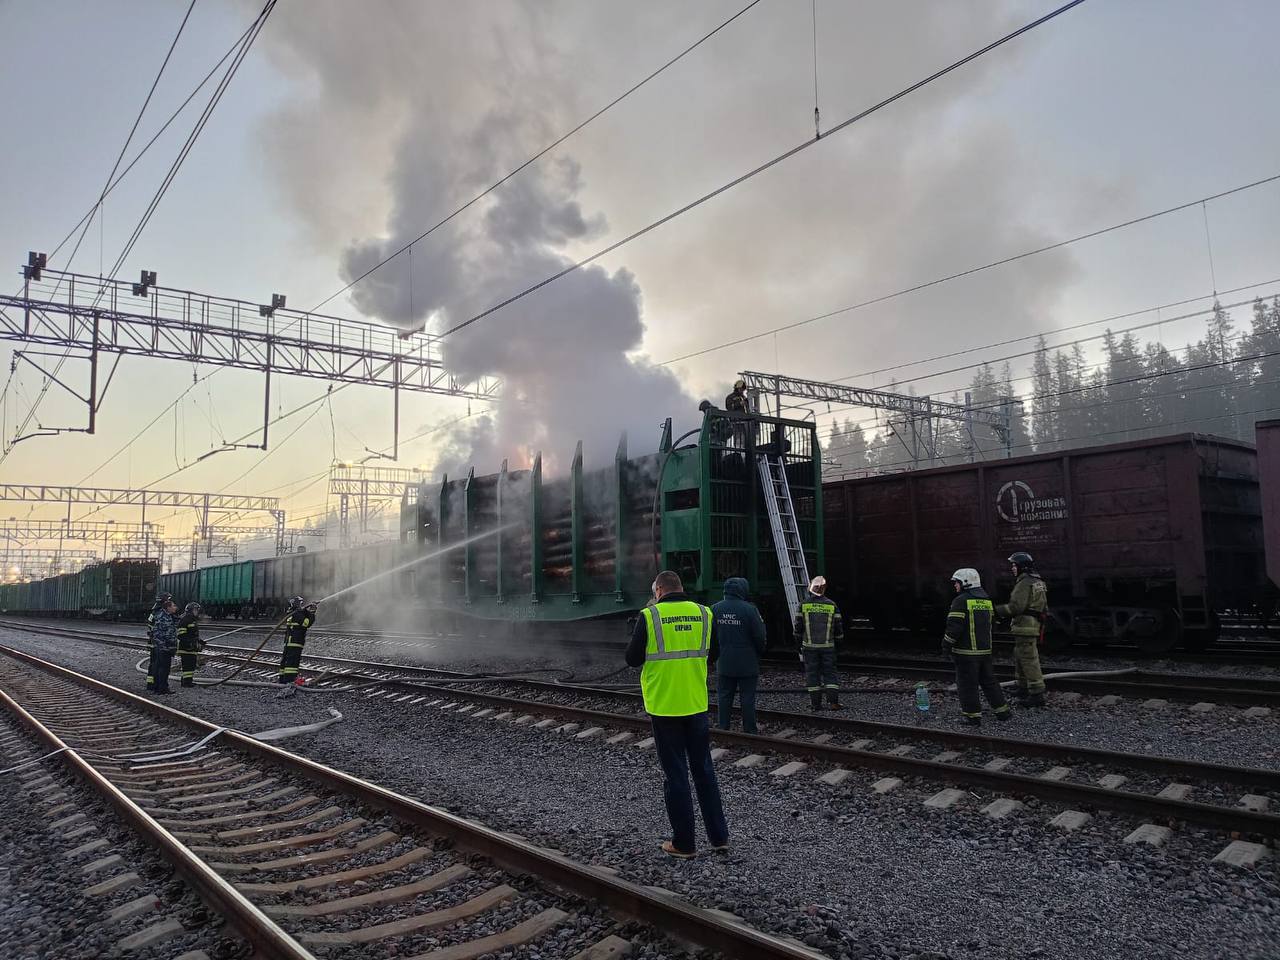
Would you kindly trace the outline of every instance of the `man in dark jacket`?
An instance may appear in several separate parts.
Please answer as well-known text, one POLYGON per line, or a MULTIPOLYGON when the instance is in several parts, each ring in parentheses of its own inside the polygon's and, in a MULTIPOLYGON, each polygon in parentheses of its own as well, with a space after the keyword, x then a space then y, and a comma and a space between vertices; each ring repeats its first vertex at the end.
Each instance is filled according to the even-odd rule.
POLYGON ((822 696, 825 689, 829 709, 836 710, 842 709, 839 699, 839 681, 836 666, 836 644, 843 640, 843 622, 838 606, 824 595, 828 586, 824 576, 816 576, 811 582, 807 596, 801 603, 794 624, 795 636, 800 645, 806 674, 806 688, 810 696, 812 711, 822 710, 822 696))
POLYGON ((162 607, 152 613, 148 620, 152 643, 148 672, 148 689, 158 694, 165 695, 173 693, 169 687, 168 682, 173 656, 177 649, 176 629, 177 625, 177 607, 171 600, 167 600, 162 607))
MULTIPOLYGON (((156 600, 146 620, 146 626, 147 648, 149 656, 154 652, 154 640, 153 636, 156 623, 161 612, 165 610, 166 606, 172 599, 171 594, 163 592, 156 600)), ((146 680, 146 689, 150 691, 156 688, 155 679, 149 668, 146 680)))
POLYGON ((1001 687, 995 676, 992 663, 992 621, 994 617, 993 604, 981 586, 978 572, 971 568, 960 568, 953 573, 952 582, 956 594, 949 611, 943 642, 944 648, 951 654, 955 664, 957 692, 962 714, 961 723, 972 726, 981 725, 981 704, 979 689, 984 693, 998 720, 1009 720, 1011 713, 1001 687))
POLYGON ((684 860, 696 856, 695 820, 689 781, 691 775, 711 849, 727 853, 729 835, 711 754, 708 718, 707 669, 710 646, 714 641, 714 624, 711 610, 687 598, 679 575, 670 570, 660 572, 653 582, 653 600, 638 616, 624 657, 627 665, 641 669, 641 687, 645 711, 650 715, 655 749, 664 775, 664 799, 672 829, 672 839, 662 845, 663 852, 684 860))
POLYGON ((735 694, 741 692, 742 729, 749 734, 758 733, 755 711, 755 702, 759 670, 759 660, 766 647, 765 625, 757 608, 748 601, 749 585, 747 579, 735 577, 724 582, 724 599, 711 607, 714 623, 709 653, 710 662, 717 668, 718 727, 729 730, 735 694))

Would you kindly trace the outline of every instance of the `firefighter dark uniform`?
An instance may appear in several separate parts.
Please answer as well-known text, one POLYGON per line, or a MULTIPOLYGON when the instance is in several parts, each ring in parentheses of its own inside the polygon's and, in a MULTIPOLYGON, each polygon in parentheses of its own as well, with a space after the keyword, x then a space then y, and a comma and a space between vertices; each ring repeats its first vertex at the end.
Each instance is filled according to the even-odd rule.
POLYGON ((821 710, 824 690, 829 709, 840 709, 838 674, 836 670, 836 644, 843 640, 843 624, 841 614, 837 606, 823 595, 826 587, 825 578, 815 578, 807 596, 801 604, 794 625, 795 636, 800 645, 805 668, 806 686, 813 710, 821 710))
POLYGON ((278 683, 283 684, 293 683, 297 679, 307 631, 316 619, 316 604, 306 605, 302 598, 295 598, 285 623, 285 643, 278 675, 278 683))
POLYGON ((745 391, 745 381, 738 380, 733 391, 726 396, 724 409, 729 412, 746 413, 750 412, 748 401, 745 391))
POLYGON ((1018 569, 1018 575, 1008 602, 995 608, 996 616, 1012 619, 1011 631, 1014 638, 1014 652, 1013 656, 1018 695, 1030 706, 1044 706, 1045 685, 1038 654, 1038 645, 1048 608, 1046 584, 1034 570, 1032 558, 1026 553, 1015 553, 1009 559, 1018 569))
POLYGON ((199 635, 199 606, 195 604, 188 604, 177 624, 176 634, 177 638, 177 649, 180 661, 181 671, 180 686, 185 687, 193 687, 199 652, 202 646, 199 635))
POLYGON ((1000 685, 995 676, 992 660, 992 623, 994 616, 993 604, 980 585, 977 572, 968 568, 955 571, 953 581, 959 588, 949 610, 943 644, 952 657, 955 665, 957 692, 964 723, 977 726, 981 721, 980 689, 1000 721, 1010 719, 1011 712, 1000 685))

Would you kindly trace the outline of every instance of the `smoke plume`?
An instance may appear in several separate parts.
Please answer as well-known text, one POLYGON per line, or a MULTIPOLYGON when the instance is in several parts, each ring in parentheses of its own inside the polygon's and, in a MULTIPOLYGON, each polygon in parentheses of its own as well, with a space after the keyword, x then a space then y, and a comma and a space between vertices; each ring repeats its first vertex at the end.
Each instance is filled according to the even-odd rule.
MULTIPOLYGON (((1044 234, 1021 223, 1029 179, 1018 167, 1044 171, 999 121, 969 111, 991 76, 1009 71, 1027 44, 966 68, 935 87, 627 248, 615 259, 577 271, 444 340, 444 361, 459 377, 496 376, 505 380, 505 394, 487 415, 466 420, 438 449, 442 467, 474 462, 482 471, 538 448, 563 466, 579 438, 595 463, 611 458, 619 433, 627 430, 634 454, 652 449, 662 417, 692 421, 696 402, 673 374, 638 355, 642 348, 658 359, 960 266, 987 250, 1003 254, 1044 234)), ((525 3, 371 5, 315 0, 281 7, 263 41, 298 91, 266 128, 267 156, 321 251, 331 254, 341 237, 340 275, 353 279, 499 178, 729 12, 660 5, 525 3)), ((361 313, 401 327, 442 331, 563 268, 610 237, 634 228, 813 132, 808 5, 762 4, 622 106, 355 287, 350 297, 361 313)), ((737 369, 781 366, 809 377, 837 376, 931 340, 954 343, 976 324, 1004 327, 1043 313, 1072 271, 1066 255, 1044 259, 1001 287, 952 291, 893 304, 891 317, 863 315, 720 354, 700 369, 719 395, 737 369)), ((825 120, 833 121, 983 43, 1027 16, 1022 6, 981 1, 927 6, 820 4, 825 120)))

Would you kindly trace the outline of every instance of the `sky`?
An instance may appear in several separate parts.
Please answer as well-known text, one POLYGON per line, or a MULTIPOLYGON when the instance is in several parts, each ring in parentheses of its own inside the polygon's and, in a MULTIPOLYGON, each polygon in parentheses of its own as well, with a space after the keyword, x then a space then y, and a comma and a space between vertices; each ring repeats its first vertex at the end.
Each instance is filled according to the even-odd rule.
MULTIPOLYGON (((1274 43, 1280 7, 1264 0, 1092 0, 572 274, 445 339, 445 362, 462 376, 499 375, 508 387, 497 403, 405 394, 401 402, 402 466, 487 472, 541 450, 561 470, 582 438, 589 459, 609 459, 623 430, 634 453, 654 448, 663 417, 689 423, 699 398, 719 400, 744 368, 875 386, 952 367, 949 354, 1012 337, 1204 297, 1159 319, 1208 305, 1213 291, 1262 284, 1233 299, 1280 290, 1280 183, 1271 184, 1033 258, 772 335, 769 330, 1279 173, 1280 131, 1274 122, 1274 43), (749 342, 668 362, 746 336, 749 342)), ((486 2, 281 0, 119 275, 156 270, 160 284, 264 303, 276 291, 303 309, 319 304, 746 5, 738 2, 486 2)), ((814 86, 823 130, 1055 6, 991 0, 765 0, 465 213, 323 307, 337 316, 440 330, 480 312, 813 136, 814 86)), ((325 515, 327 466, 391 447, 391 394, 355 386, 274 425, 270 449, 202 455, 261 426, 261 375, 142 357, 124 359, 99 413, 97 431, 22 441, 0 463, 0 480, 280 495, 291 525, 325 515)), ((27 250, 52 250, 95 201, 188 5, 184 0, 0 2, 0 85, 22 117, 0 153, 0 252, 16 291, 27 250)), ((260 0, 198 0, 127 155, 147 140, 256 15, 260 0)), ((188 109, 108 198, 69 268, 95 275, 114 261, 195 120, 188 109)), ((39 373, 4 363, 6 440, 41 388, 39 373)), ((275 415, 325 394, 323 381, 277 378, 271 402, 275 415)), ((83 426, 84 406, 51 389, 35 421, 45 426, 83 426)), ((1155 333, 1172 348, 1200 335, 1199 319, 1165 322, 1155 333)), ((969 379, 963 372, 915 381, 914 389, 948 397, 969 379)), ((0 517, 60 518, 65 506, 4 503, 0 517)), ((177 545, 195 523, 190 513, 164 517, 167 538, 177 545)), ((137 511, 110 508, 92 517, 137 520, 137 511)), ((83 386, 86 364, 68 363, 67 376, 83 386)), ((998 359, 1008 347, 965 356, 998 359)))

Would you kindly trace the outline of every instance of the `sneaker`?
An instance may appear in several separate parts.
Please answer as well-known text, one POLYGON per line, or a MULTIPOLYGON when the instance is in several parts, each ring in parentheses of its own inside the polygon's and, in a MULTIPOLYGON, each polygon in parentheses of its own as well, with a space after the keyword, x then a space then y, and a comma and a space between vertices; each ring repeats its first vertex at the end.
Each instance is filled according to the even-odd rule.
POLYGON ((675 847, 671 841, 664 841, 661 847, 662 852, 672 857, 679 859, 693 859, 697 854, 693 852, 684 852, 675 847))

